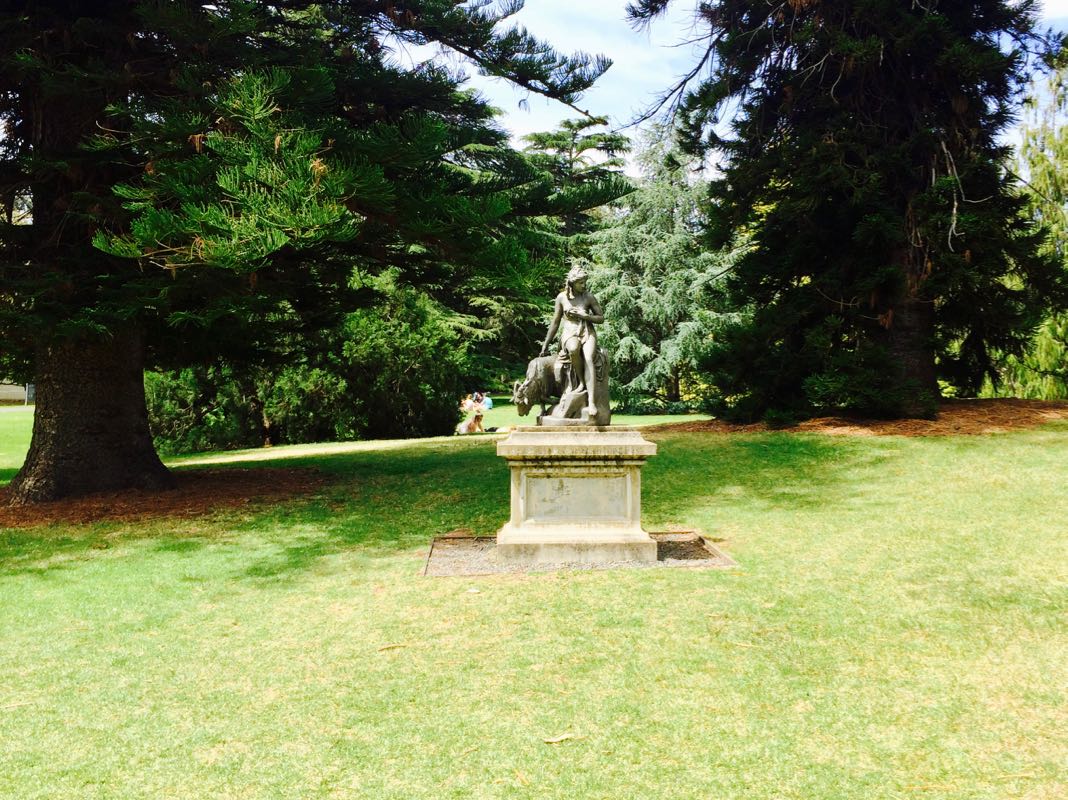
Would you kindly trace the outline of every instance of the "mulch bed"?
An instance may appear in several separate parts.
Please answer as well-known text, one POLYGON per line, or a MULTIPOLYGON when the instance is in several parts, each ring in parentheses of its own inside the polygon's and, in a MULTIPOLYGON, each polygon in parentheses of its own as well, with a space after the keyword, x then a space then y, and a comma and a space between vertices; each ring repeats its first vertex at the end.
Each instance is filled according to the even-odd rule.
MULTIPOLYGON (((832 435, 871 436, 939 436, 991 434, 1036 427, 1049 422, 1068 419, 1068 402, 1008 399, 949 401, 941 405, 937 419, 878 420, 838 417, 823 417, 809 420, 783 430, 794 432, 813 432, 832 435)), ((738 425, 716 420, 698 422, 671 423, 657 426, 650 430, 656 433, 669 432, 745 433, 766 431, 770 428, 764 423, 738 425)))
POLYGON ((657 562, 621 561, 593 565, 581 563, 542 564, 529 566, 498 563, 495 556, 496 538, 472 536, 457 531, 434 538, 427 559, 423 575, 436 577, 485 575, 507 573, 528 573, 583 569, 652 568, 687 568, 720 569, 738 566, 736 562, 709 540, 694 531, 673 531, 651 532, 650 536, 657 541, 657 562))
POLYGON ((311 494, 325 485, 326 477, 312 469, 260 468, 256 469, 210 469, 174 472, 176 487, 165 491, 149 491, 133 490, 92 494, 87 496, 25 506, 7 506, 7 487, 0 489, 0 528, 24 528, 52 524, 85 524, 103 520, 137 522, 159 518, 192 518, 223 509, 245 507, 311 494))

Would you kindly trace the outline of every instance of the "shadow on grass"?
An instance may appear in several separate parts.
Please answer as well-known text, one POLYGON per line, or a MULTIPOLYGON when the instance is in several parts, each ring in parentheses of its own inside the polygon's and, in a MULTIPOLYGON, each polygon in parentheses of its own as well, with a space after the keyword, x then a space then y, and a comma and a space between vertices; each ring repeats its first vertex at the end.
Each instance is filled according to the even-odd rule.
POLYGON ((52 528, 0 529, 0 575, 31 574, 43 576, 64 571, 72 565, 71 559, 88 557, 92 551, 107 549, 108 545, 101 524, 96 524, 89 526, 81 526, 78 530, 52 528))
POLYGON ((316 501, 302 506, 280 506, 241 525, 243 531, 256 531, 281 545, 281 550, 252 564, 245 574, 258 578, 278 578, 309 567, 318 559, 337 552, 358 549, 368 556, 384 556, 427 545, 433 536, 461 528, 491 536, 507 517, 509 476, 505 463, 496 456, 492 440, 461 447, 440 444, 389 451, 339 455, 310 459, 305 463, 339 478, 316 501))
POLYGON ((749 435, 689 435, 667 434, 652 437, 658 444, 658 455, 648 463, 643 476, 643 498, 647 511, 685 513, 729 498, 733 502, 758 503, 765 507, 809 510, 847 502, 863 487, 856 478, 869 468, 880 468, 899 452, 900 444, 891 441, 790 433, 760 433, 749 435))
POLYGON ((203 548, 205 544, 203 540, 186 538, 184 539, 175 539, 165 540, 158 543, 155 549, 159 552, 178 553, 186 553, 198 551, 203 548))
MULTIPOLYGON (((245 527, 277 540, 281 550, 252 564, 245 573, 248 577, 280 579, 310 567, 319 559, 340 552, 358 549, 368 555, 386 555, 427 545, 433 536, 461 528, 480 535, 492 535, 508 518, 509 478, 506 466, 489 444, 479 447, 414 447, 400 451, 347 454, 308 461, 342 478, 322 501, 299 508, 285 506, 249 521, 245 527), (302 538, 294 543, 293 531, 302 538)), ((731 437, 683 434, 655 436, 660 451, 645 467, 643 498, 649 516, 673 517, 682 523, 696 509, 718 503, 723 496, 785 508, 814 508, 847 501, 857 488, 850 484, 857 472, 885 462, 897 449, 885 443, 782 433, 731 437)))
MULTIPOLYGON (((237 576, 261 580, 281 580, 299 575, 330 555, 355 551, 369 557, 385 557, 427 545, 433 536, 460 529, 491 536, 508 517, 509 477, 505 462, 496 456, 494 439, 413 443, 402 448, 313 456, 276 462, 258 462, 255 466, 315 467, 335 479, 315 496, 216 514, 188 525, 113 523, 0 532, 0 574, 48 571, 91 555, 90 550, 138 540, 154 540, 155 552, 194 556, 213 541, 254 538, 246 563, 237 565, 237 576)), ((812 507, 849 496, 856 467, 888 457, 887 447, 873 447, 869 441, 789 434, 721 436, 652 433, 660 453, 648 463, 643 478, 647 514, 685 521, 687 512, 715 503, 724 496, 786 507, 812 507)))

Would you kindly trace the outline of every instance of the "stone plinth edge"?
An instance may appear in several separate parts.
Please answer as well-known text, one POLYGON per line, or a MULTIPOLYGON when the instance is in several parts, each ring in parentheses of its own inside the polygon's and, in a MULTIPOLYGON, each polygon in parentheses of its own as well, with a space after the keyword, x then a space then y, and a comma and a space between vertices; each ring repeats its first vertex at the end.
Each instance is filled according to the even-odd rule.
POLYGON ((508 460, 609 458, 643 460, 656 454, 658 445, 645 439, 638 428, 620 426, 574 426, 562 428, 522 427, 514 429, 507 438, 497 443, 497 454, 508 460))

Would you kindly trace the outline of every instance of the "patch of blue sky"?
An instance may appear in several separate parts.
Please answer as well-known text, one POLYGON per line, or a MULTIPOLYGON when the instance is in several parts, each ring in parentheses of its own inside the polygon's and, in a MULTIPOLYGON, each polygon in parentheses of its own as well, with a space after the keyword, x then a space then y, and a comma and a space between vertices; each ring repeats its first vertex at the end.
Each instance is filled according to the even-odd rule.
MULTIPOLYGON (((510 19, 510 24, 519 24, 561 52, 581 52, 606 55, 614 64, 576 105, 592 114, 607 117, 613 129, 623 128, 649 110, 674 83, 693 68, 703 51, 699 44, 685 44, 701 31, 693 27, 694 1, 681 0, 672 4, 667 13, 647 27, 636 29, 625 17, 626 0, 527 0, 525 7, 510 19)), ((524 134, 554 129, 562 120, 578 116, 573 108, 517 88, 505 81, 482 76, 456 58, 453 65, 470 75, 468 83, 502 111, 500 125, 510 132, 517 146, 524 134)), ((1042 0, 1041 24, 1068 33, 1068 0, 1042 0)), ((436 55, 429 47, 408 51, 404 57, 420 60, 436 55)), ((1019 139, 1014 130, 1006 135, 1008 140, 1019 139)))

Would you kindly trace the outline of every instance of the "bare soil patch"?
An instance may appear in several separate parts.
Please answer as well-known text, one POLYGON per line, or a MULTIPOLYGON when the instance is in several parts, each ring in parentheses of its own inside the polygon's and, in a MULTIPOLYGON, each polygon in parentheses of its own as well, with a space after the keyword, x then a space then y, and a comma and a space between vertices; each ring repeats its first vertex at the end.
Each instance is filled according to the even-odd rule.
POLYGON ((650 536, 657 541, 657 562, 622 561, 597 564, 571 563, 542 564, 530 566, 498 563, 495 556, 496 540, 491 536, 472 536, 459 529, 435 538, 431 544, 423 575, 437 577, 486 575, 505 573, 535 573, 568 570, 635 568, 676 568, 719 569, 734 567, 738 564, 711 541, 695 531, 679 530, 650 532, 650 536))
MULTIPOLYGON (((980 435, 1032 428, 1057 420, 1068 420, 1068 402, 1010 399, 951 400, 941 405, 937 419, 878 420, 841 417, 822 417, 809 420, 783 430, 794 432, 813 432, 831 435, 873 436, 895 435, 900 436, 931 436, 980 435)), ((765 423, 741 425, 715 420, 697 422, 675 423, 657 426, 655 432, 690 432, 735 433, 760 432, 770 430, 765 423)))
POLYGON ((174 472, 177 487, 166 491, 148 491, 134 490, 100 493, 46 503, 13 507, 7 505, 8 487, 0 488, 0 527, 22 528, 53 524, 83 524, 102 520, 135 522, 159 518, 187 518, 201 516, 218 510, 256 505, 276 500, 311 494, 327 483, 325 475, 313 469, 260 468, 256 469, 210 469, 174 472))

